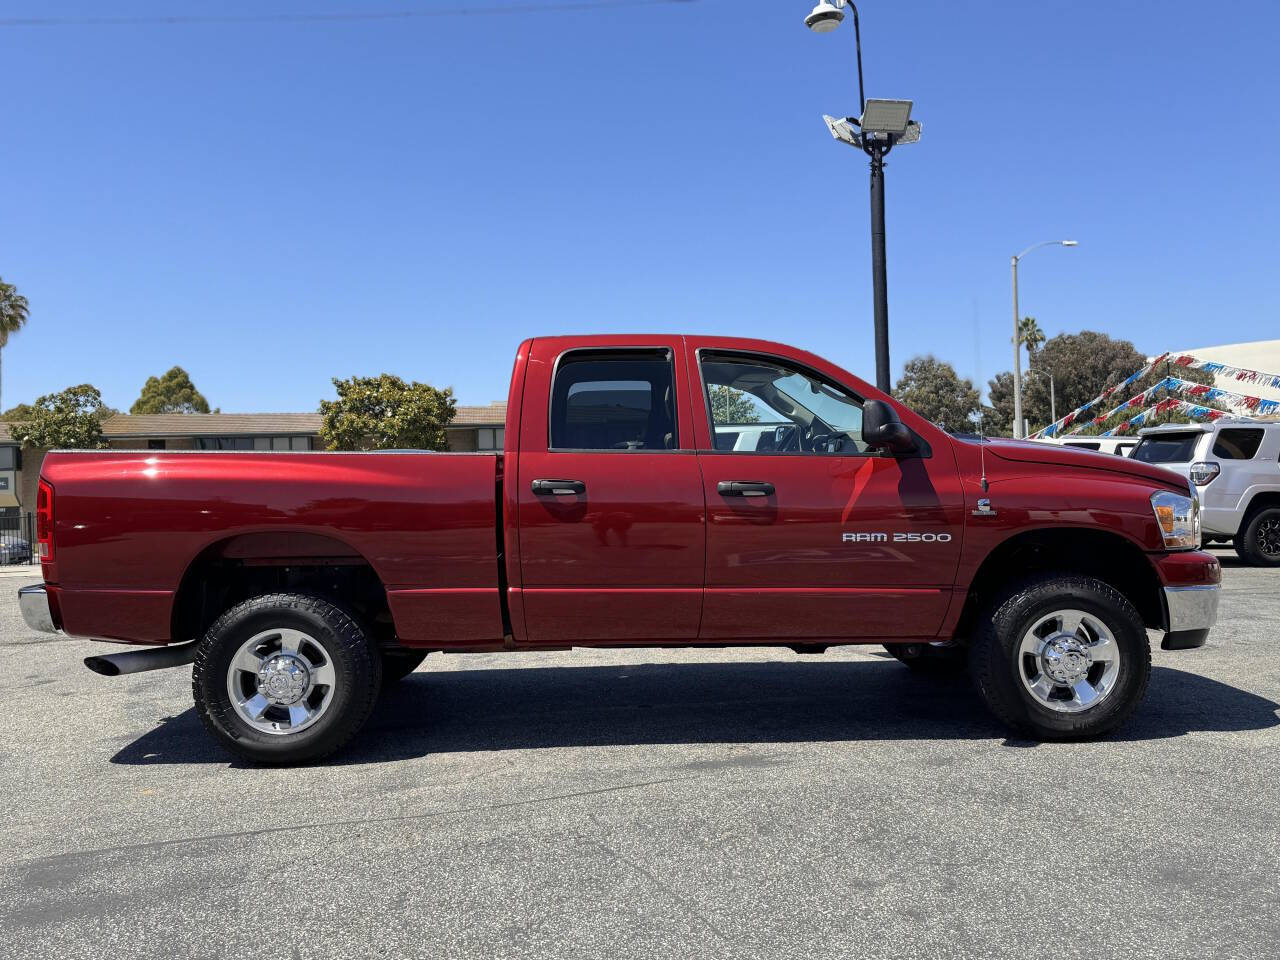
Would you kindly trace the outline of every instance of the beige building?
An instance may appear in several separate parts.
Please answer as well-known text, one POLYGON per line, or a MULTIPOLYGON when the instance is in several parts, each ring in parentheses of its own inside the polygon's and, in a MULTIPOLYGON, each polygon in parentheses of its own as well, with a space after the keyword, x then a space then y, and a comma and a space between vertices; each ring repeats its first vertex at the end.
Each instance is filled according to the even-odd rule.
MULTIPOLYGON (((135 415, 119 414, 104 421, 101 427, 110 449, 185 450, 304 451, 320 449, 318 435, 323 417, 316 413, 215 414, 135 415)), ((39 471, 46 450, 20 449, 12 438, 8 423, 0 423, 0 516, 31 512, 34 508, 39 471)), ((446 429, 449 451, 458 452, 500 450, 503 446, 506 402, 495 402, 485 406, 458 406, 454 420, 446 429)))

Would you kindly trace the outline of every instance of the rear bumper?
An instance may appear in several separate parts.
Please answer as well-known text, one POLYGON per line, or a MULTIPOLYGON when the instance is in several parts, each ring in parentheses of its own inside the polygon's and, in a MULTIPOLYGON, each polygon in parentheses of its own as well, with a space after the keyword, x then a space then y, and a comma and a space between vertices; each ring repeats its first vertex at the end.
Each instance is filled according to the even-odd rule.
POLYGON ((24 619, 29 627, 40 632, 55 633, 59 632, 53 618, 48 596, 45 585, 41 583, 20 588, 18 592, 19 606, 24 619))
POLYGON ((1166 586, 1164 590, 1168 631, 1162 643, 1162 648, 1167 650, 1188 649, 1204 646, 1210 629, 1216 624, 1221 591, 1219 583, 1195 585, 1166 586))

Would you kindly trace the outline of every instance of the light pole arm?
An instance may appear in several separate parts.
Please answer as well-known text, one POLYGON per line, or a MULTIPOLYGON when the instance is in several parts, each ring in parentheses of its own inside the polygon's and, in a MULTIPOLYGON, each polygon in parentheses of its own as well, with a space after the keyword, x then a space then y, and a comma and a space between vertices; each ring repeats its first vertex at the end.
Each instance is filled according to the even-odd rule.
POLYGON ((855 3, 850 0, 834 0, 837 9, 847 7, 852 10, 855 33, 855 38, 860 101, 860 118, 865 112, 865 100, 860 38, 859 14, 855 3))

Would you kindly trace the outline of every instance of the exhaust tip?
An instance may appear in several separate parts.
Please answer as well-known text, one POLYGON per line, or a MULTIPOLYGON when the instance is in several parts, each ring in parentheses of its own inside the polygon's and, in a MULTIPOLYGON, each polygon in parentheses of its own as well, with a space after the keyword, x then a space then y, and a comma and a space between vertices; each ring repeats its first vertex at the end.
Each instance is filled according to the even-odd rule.
POLYGON ((84 664, 87 668, 96 673, 103 676, 112 677, 120 675, 120 668, 106 656, 92 656, 84 659, 84 664))

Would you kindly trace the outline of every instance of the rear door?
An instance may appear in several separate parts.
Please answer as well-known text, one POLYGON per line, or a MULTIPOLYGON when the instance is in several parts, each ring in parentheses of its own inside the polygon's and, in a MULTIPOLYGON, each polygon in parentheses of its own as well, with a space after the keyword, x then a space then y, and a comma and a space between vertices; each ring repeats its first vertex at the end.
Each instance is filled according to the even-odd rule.
POLYGON ((589 340, 558 338, 533 341, 523 395, 517 478, 521 582, 518 592, 530 644, 559 645, 577 642, 646 642, 696 639, 701 609, 705 547, 705 514, 702 484, 693 443, 682 338, 649 337, 639 341, 605 337, 589 340))
POLYGON ((938 632, 951 599, 962 538, 963 498, 953 450, 943 435, 925 455, 897 459, 868 451, 861 439, 862 398, 830 376, 777 355, 699 348, 690 358, 695 383, 694 404, 700 436, 699 455, 708 510, 706 587, 700 640, 850 639, 932 637, 938 632))

